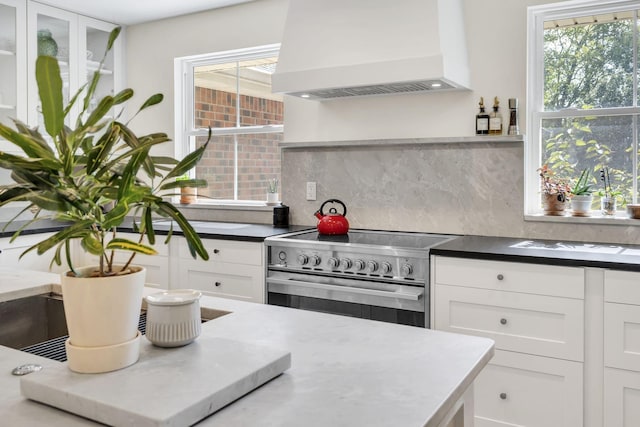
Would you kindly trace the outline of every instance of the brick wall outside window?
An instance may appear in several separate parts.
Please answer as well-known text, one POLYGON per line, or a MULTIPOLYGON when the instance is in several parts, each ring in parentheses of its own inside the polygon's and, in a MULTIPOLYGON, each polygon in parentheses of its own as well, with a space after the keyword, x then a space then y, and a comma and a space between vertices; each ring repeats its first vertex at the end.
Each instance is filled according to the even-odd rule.
MULTIPOLYGON (((280 153, 278 145, 282 138, 282 133, 265 133, 263 134, 244 134, 220 136, 214 137, 196 169, 197 178, 206 179, 209 184, 207 188, 198 189, 198 196, 206 196, 216 199, 233 199, 235 146, 234 142, 237 138, 238 200, 266 200, 267 182, 274 178, 280 179, 280 153)), ((220 128, 236 126, 236 94, 200 87, 195 87, 195 128, 220 128)), ((244 126, 283 124, 283 102, 250 96, 240 95, 240 123, 244 126)), ((196 144, 202 143, 206 138, 199 137, 196 144)))

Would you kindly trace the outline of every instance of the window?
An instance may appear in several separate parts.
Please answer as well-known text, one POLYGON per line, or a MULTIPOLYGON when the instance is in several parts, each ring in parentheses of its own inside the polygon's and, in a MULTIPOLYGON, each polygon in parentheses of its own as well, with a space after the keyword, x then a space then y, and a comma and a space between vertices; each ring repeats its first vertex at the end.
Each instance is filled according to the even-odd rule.
MULTIPOLYGON (((587 169, 595 189, 603 189, 599 172, 604 168, 608 169, 612 187, 628 204, 638 200, 638 139, 640 129, 638 95, 638 1, 581 1, 534 7, 529 10, 528 114, 527 119, 528 147, 526 164, 526 214, 541 213, 540 182, 536 169, 546 163, 559 176, 575 182, 583 169, 587 169)), ((599 200, 594 200, 594 210, 599 200)))
POLYGON ((206 141, 209 127, 212 131, 212 139, 201 161, 192 173, 192 177, 208 180, 208 187, 198 189, 198 203, 212 203, 258 205, 265 203, 268 184, 275 180, 280 181, 280 152, 278 146, 283 134, 283 106, 282 95, 271 93, 271 76, 277 63, 279 44, 260 47, 180 58, 175 60, 176 84, 176 149, 178 157, 182 157, 206 141))

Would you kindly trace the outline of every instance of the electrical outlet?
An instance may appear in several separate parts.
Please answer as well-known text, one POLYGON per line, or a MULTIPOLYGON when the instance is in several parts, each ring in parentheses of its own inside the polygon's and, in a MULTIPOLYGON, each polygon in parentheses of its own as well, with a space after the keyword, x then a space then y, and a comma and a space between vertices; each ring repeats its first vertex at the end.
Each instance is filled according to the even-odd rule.
POLYGON ((317 200, 316 199, 316 182, 307 182, 306 185, 306 200, 313 201, 317 200))

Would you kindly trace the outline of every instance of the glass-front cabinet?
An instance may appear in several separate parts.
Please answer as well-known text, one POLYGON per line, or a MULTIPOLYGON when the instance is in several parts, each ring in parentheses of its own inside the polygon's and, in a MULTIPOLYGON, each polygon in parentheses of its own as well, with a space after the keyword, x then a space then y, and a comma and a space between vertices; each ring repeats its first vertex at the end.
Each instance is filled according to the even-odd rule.
MULTIPOLYGON (((0 123, 11 123, 11 119, 15 118, 26 120, 27 107, 26 40, 24 36, 26 32, 26 22, 24 18, 26 11, 25 2, 21 0, 0 0, 0 123)), ((0 138, 0 151, 16 151, 16 147, 0 138)), ((0 170, 0 181, 4 175, 0 170)))
MULTIPOLYGON (((120 73, 116 71, 121 65, 121 40, 117 40, 113 48, 104 59, 103 66, 100 67, 107 45, 110 32, 117 26, 70 12, 34 2, 27 2, 28 76, 35 76, 35 63, 38 55, 49 55, 58 59, 63 80, 63 94, 65 105, 85 84, 90 82, 95 72, 100 72, 101 78, 94 99, 90 100, 89 110, 95 106, 101 97, 112 94, 121 89, 120 73)), ((43 128, 42 117, 35 78, 29 78, 29 102, 28 121, 30 125, 38 125, 43 128)), ((66 120, 67 124, 71 124, 80 112, 84 97, 80 96, 66 120)))

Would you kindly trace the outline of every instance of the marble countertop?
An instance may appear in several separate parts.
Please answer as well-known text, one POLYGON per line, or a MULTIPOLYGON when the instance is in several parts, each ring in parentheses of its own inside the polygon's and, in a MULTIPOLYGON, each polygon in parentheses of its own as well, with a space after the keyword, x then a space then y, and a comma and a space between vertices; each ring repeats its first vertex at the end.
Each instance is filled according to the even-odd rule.
MULTIPOLYGON (((195 230, 202 238, 232 240, 252 241, 261 242, 266 238, 272 236, 296 231, 300 231, 308 229, 313 227, 305 226, 291 225, 288 227, 277 227, 267 224, 257 224, 228 222, 190 221, 195 230)), ((68 224, 58 222, 49 220, 42 220, 25 229, 21 234, 35 234, 59 231, 68 224)), ((14 221, 4 230, 5 223, 0 222, 0 238, 5 237, 11 237, 16 230, 28 222, 26 221, 14 221)), ((170 221, 164 221, 160 220, 155 222, 154 229, 157 234, 164 235, 168 234, 170 227, 170 221)), ((133 230, 130 220, 122 226, 117 229, 124 232, 133 230)), ((184 235, 177 225, 173 229, 174 235, 184 235)))
POLYGON ((523 262, 553 265, 606 268, 634 271, 640 271, 640 245, 632 245, 597 243, 562 241, 476 236, 461 236, 430 248, 430 255, 440 255, 465 258, 471 258, 502 261, 523 262))
MULTIPOLYGON (((292 367, 283 374, 200 422, 198 426, 390 426, 436 426, 460 398, 493 355, 493 342, 487 339, 367 320, 203 296, 200 306, 232 312, 203 324, 202 336, 231 339, 288 350, 292 353, 292 367)), ((19 379, 9 372, 18 365, 33 362, 48 366, 59 363, 0 346, 0 411, 4 424, 15 426, 80 426, 95 424, 90 421, 23 398, 19 391, 19 379)), ((56 274, 38 273, 32 276, 25 272, 21 281, 15 280, 19 273, 8 269, 1 269, 0 297, 7 300, 48 290, 59 280, 56 274), (10 274, 13 280, 5 280, 10 274)), ((141 404, 154 397, 151 387, 148 396, 140 396, 141 404)), ((180 366, 175 366, 176 375, 180 375, 180 366)), ((150 288, 147 293, 158 291, 150 288)))

